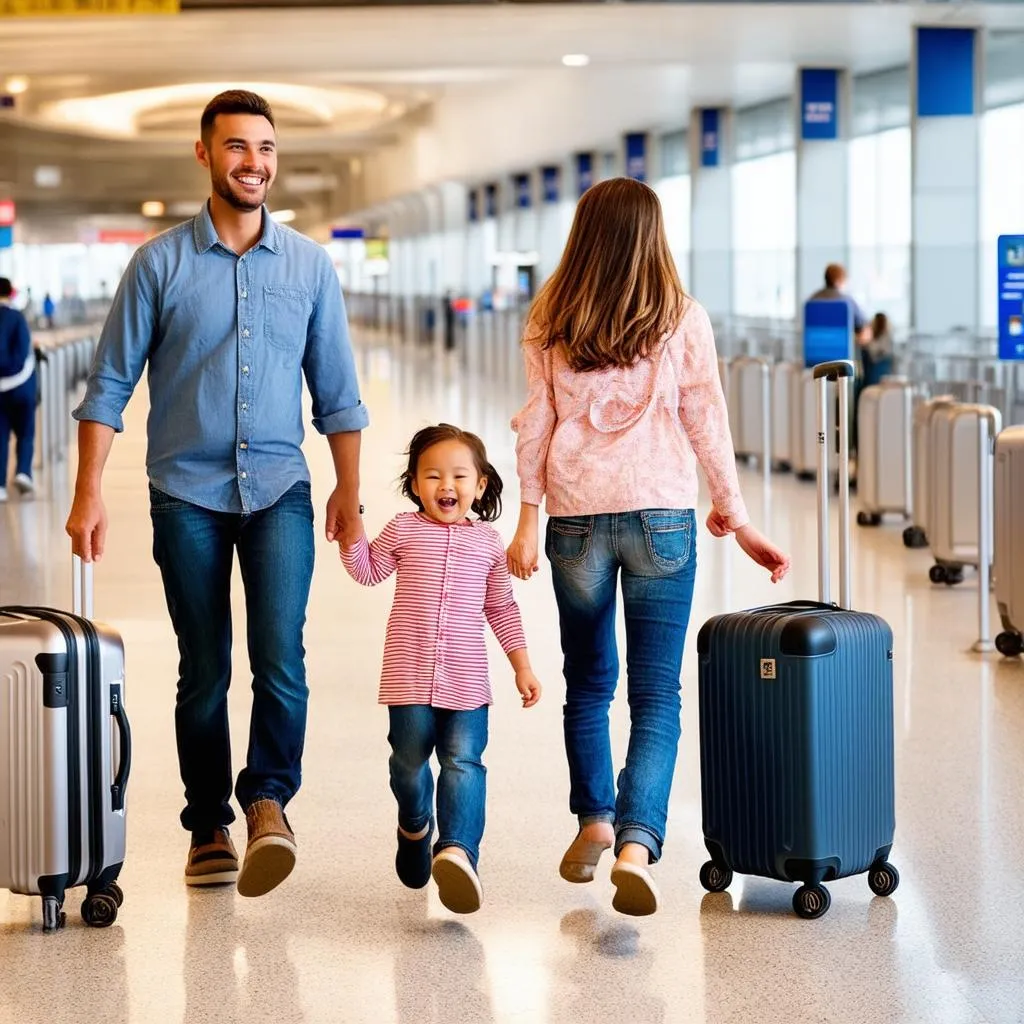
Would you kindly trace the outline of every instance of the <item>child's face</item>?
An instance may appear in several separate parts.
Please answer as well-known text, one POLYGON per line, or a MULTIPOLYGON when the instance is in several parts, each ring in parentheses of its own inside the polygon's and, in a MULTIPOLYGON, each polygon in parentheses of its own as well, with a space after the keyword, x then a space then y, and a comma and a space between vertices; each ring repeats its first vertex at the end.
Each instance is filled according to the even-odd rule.
POLYGON ((446 440, 427 448, 420 456, 412 489, 423 505, 425 514, 438 522, 452 523, 464 518, 471 509, 473 502, 483 496, 487 483, 487 479, 478 473, 472 451, 466 445, 454 440, 446 440))

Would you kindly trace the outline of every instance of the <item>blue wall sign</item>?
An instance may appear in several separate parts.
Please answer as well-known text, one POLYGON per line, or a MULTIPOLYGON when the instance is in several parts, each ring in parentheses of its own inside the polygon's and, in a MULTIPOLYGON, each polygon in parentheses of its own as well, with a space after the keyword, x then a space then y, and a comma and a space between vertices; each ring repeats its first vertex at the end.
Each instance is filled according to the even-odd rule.
POLYGON ((631 133, 626 135, 625 141, 626 155, 626 173, 628 177, 641 182, 645 182, 647 177, 646 144, 646 135, 642 133, 631 133))
POLYGON ((559 202, 560 168, 557 166, 546 166, 542 168, 542 180, 543 198, 545 203, 555 203, 559 202))
POLYGON ((853 338, 853 306, 845 299, 808 300, 804 306, 803 346, 805 367, 810 368, 820 363, 838 360, 848 360, 852 358, 853 338))
POLYGON ((479 191, 475 189, 468 190, 467 200, 468 219, 471 223, 479 221, 479 191))
POLYGON ((0 226, 0 249, 10 248, 13 247, 13 228, 10 226, 0 226))
POLYGON ((801 69, 801 136, 803 140, 836 140, 839 136, 838 111, 839 81, 839 72, 834 69, 801 69))
POLYGON ((998 290, 999 356, 1005 360, 1024 360, 1024 235, 1003 235, 998 238, 998 290))
POLYGON ((577 183, 578 195, 582 196, 593 184, 593 155, 590 153, 579 153, 576 157, 577 183))
POLYGON ((365 233, 363 228, 353 227, 333 227, 331 233, 331 238, 337 240, 356 239, 360 239, 364 238, 365 233))
POLYGON ((702 167, 718 167, 720 160, 720 111, 716 109, 702 109, 701 114, 701 139, 700 146, 702 167))
POLYGON ((530 176, 527 174, 519 174, 514 176, 517 206, 522 209, 526 209, 530 208, 532 200, 530 176))
POLYGON ((497 185, 492 183, 485 186, 485 217, 494 219, 497 215, 497 185))
POLYGON ((975 29, 918 27, 917 32, 917 112, 919 117, 938 116, 972 116, 975 111, 975 29))

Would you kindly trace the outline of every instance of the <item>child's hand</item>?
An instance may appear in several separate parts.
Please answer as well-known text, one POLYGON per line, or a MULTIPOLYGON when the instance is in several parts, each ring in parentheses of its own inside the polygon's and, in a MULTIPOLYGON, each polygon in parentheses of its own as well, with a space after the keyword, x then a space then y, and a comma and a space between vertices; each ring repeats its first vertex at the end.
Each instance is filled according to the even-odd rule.
POLYGON ((725 519, 717 509, 713 505, 711 511, 707 519, 706 524, 709 531, 714 537, 719 538, 727 536, 730 531, 725 519))
POLYGON ((790 566, 790 558, 774 545, 758 531, 754 527, 747 525, 736 531, 736 538, 741 548, 751 559, 771 572, 772 583, 777 583, 788 573, 790 566))
POLYGON ((516 672, 515 680, 516 686, 523 699, 523 708, 531 708, 539 701, 542 691, 541 685, 531 669, 525 668, 516 672))

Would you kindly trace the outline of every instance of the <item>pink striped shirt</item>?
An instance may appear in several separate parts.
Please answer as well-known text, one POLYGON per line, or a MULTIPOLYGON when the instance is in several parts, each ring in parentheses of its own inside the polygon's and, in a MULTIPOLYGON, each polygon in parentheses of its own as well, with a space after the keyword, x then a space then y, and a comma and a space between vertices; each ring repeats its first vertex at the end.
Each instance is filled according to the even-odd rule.
POLYGON ((698 462, 705 474, 711 499, 733 531, 750 521, 740 490, 726 404, 720 379, 711 321, 702 306, 688 297, 683 315, 674 333, 648 357, 631 366, 574 373, 559 346, 543 350, 538 325, 528 323, 523 342, 529 391, 525 405, 511 423, 518 436, 516 450, 522 502, 539 505, 546 495, 546 510, 550 516, 592 515, 655 508, 695 508, 698 496, 698 462))
POLYGON ((364 536, 356 546, 341 551, 342 564, 356 581, 368 587, 380 583, 397 570, 396 590, 387 628, 378 702, 388 705, 424 705, 453 710, 471 710, 492 702, 485 641, 485 618, 506 653, 526 647, 519 608, 514 599, 503 542, 495 529, 486 523, 466 520, 452 525, 441 524, 418 512, 397 514, 371 544, 364 536))

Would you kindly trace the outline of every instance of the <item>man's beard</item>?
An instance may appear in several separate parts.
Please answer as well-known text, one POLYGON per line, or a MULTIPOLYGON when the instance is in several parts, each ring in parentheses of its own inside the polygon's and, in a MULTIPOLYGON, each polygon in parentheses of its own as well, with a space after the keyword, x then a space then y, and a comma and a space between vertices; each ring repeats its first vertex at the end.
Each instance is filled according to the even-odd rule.
POLYGON ((229 176, 221 174, 215 174, 212 179, 213 188, 216 194, 236 210, 242 212, 252 212, 261 208, 269 195, 269 184, 264 185, 262 198, 239 195, 233 191, 229 176))

